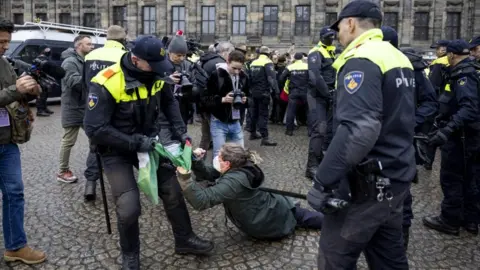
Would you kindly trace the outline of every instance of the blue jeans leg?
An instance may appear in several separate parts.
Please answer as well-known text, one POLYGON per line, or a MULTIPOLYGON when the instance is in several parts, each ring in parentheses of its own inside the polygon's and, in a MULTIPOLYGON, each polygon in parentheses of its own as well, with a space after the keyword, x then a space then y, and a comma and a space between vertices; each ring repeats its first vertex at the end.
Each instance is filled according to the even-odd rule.
POLYGON ((244 137, 241 125, 240 126, 240 122, 237 121, 233 123, 228 125, 229 126, 228 131, 227 138, 227 142, 229 142, 241 145, 243 148, 244 146, 244 137))
POLYGON ((3 229, 4 241, 6 250, 14 251, 24 247, 27 243, 27 240, 24 229, 24 188, 22 178, 20 152, 18 146, 15 144, 0 144, 0 187, 2 192, 3 204, 2 202, 3 214, 3 229))
POLYGON ((228 131, 228 127, 227 125, 216 118, 212 116, 211 115, 210 131, 212 139, 213 145, 213 157, 217 156, 221 148, 225 143, 227 138, 228 131))
POLYGON ((324 217, 323 213, 311 211, 297 206, 291 210, 293 211, 296 221, 297 219, 297 226, 300 227, 304 228, 321 230, 324 217))

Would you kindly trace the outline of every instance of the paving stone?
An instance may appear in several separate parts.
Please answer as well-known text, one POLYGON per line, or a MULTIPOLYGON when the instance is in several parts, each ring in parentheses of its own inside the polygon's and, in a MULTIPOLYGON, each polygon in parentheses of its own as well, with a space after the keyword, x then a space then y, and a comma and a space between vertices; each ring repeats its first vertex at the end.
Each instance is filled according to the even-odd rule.
MULTIPOLYGON (((71 168, 79 178, 78 184, 57 183, 55 175, 58 169, 58 156, 62 134, 59 106, 51 106, 56 113, 49 118, 37 118, 31 142, 21 145, 26 204, 25 213, 25 227, 30 245, 43 249, 48 253, 48 260, 33 269, 119 269, 120 256, 115 211, 108 183, 106 186, 113 233, 108 235, 105 228, 103 207, 100 198, 94 203, 85 203, 83 199, 85 162, 88 152, 88 141, 84 133, 80 132, 77 143, 73 149, 70 162, 71 168)), ((226 229, 223 207, 218 206, 200 213, 189 207, 194 231, 201 236, 215 241, 216 247, 212 255, 208 257, 182 256, 174 254, 174 242, 170 226, 161 205, 155 207, 142 195, 142 215, 140 219, 142 269, 230 269, 234 270, 249 269, 316 269, 319 232, 310 230, 298 229, 294 234, 280 241, 270 242, 251 239, 237 229, 229 222, 226 229)), ((442 194, 439 183, 439 156, 432 171, 419 170, 420 183, 412 186, 414 201, 414 215, 408 256, 411 269, 476 269, 480 263, 479 238, 462 231, 459 237, 444 235, 423 227, 421 220, 424 216, 438 214, 442 194)), ((283 126, 270 126, 271 137, 280 144, 276 147, 261 147, 258 141, 249 141, 245 132, 246 146, 258 152, 265 161, 260 165, 266 174, 265 186, 273 188, 306 194, 312 182, 303 177, 308 142, 306 127, 301 127, 292 138, 285 136, 283 126)), ((7 264, 0 258, 0 269, 32 269, 20 263, 7 264)), ((199 143, 200 125, 188 126, 195 143, 199 143)), ((367 268, 363 255, 358 264, 360 270, 367 268)), ((308 207, 306 202, 301 201, 302 207, 308 207)))

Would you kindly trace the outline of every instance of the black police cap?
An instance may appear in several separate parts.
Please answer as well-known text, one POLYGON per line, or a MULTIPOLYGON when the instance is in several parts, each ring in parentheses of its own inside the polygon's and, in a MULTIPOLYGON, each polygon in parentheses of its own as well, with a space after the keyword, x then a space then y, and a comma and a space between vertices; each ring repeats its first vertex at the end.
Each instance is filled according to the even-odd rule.
POLYGON ((343 8, 338 17, 338 19, 330 28, 338 32, 339 31, 338 26, 341 20, 345 18, 353 17, 358 18, 370 18, 375 19, 382 20, 382 13, 379 6, 372 2, 365 0, 358 0, 349 3, 343 8))
POLYGON ((469 46, 469 47, 471 50, 478 46, 480 46, 480 36, 478 36, 476 37, 471 40, 470 39, 469 46))
POLYGON ((456 39, 458 40, 453 40, 448 43, 447 48, 447 53, 451 53, 459 55, 468 55, 470 54, 469 45, 466 41, 461 39, 456 39))
POLYGON ((448 45, 450 41, 448 40, 439 40, 437 41, 429 47, 432 49, 435 49, 439 47, 444 47, 448 46, 448 45))
POLYGON ((153 36, 139 36, 134 42, 134 46, 131 51, 134 55, 148 62, 148 63, 152 69, 152 71, 160 75, 164 75, 166 72, 170 72, 173 68, 172 64, 168 60, 166 54, 165 46, 161 40, 153 36))

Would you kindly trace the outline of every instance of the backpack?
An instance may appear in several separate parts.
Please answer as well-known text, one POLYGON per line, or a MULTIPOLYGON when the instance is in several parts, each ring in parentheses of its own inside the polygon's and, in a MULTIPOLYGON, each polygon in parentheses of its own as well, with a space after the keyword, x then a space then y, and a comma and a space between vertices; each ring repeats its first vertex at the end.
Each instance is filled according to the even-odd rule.
POLYGON ((196 63, 192 63, 193 67, 191 71, 192 76, 191 77, 193 78, 194 90, 193 94, 194 98, 199 98, 200 96, 205 90, 207 88, 208 76, 207 72, 198 64, 196 63))

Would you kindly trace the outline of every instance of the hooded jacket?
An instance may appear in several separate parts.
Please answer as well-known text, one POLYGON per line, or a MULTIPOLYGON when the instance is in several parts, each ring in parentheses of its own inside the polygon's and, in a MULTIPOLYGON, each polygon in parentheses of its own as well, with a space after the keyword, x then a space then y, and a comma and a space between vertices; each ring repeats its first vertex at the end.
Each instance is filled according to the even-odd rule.
POLYGON ((65 76, 61 81, 61 87, 62 91, 61 95, 62 123, 63 128, 78 126, 83 126, 83 120, 86 104, 86 89, 84 89, 83 76, 84 58, 77 54, 73 48, 70 48, 62 52, 61 56, 63 60, 61 67, 65 70, 65 76))
POLYGON ((193 161, 193 171, 199 179, 207 179, 211 181, 216 181, 216 185, 205 188, 194 182, 184 190, 184 196, 195 210, 202 210, 207 209, 219 204, 223 204, 227 217, 241 230, 249 236, 259 239, 279 239, 288 235, 294 231, 296 225, 296 221, 292 209, 295 208, 293 202, 283 196, 259 190, 264 181, 264 175, 261 169, 256 165, 251 162, 247 162, 243 167, 229 170, 222 175, 211 166, 207 165, 202 161, 193 161))
MULTIPOLYGON (((232 119, 232 104, 226 103, 222 103, 222 98, 226 96, 229 92, 233 92, 234 89, 231 76, 227 69, 227 63, 221 63, 217 65, 217 69, 210 76, 207 83, 207 88, 201 96, 201 100, 207 112, 211 113, 216 118, 225 123, 231 123, 236 121, 232 119)), ((250 94, 248 80, 246 74, 242 71, 238 76, 239 84, 238 82, 238 87, 247 97, 250 94)), ((248 107, 248 99, 247 102, 244 107, 248 107)))
POLYGON ((200 66, 207 72, 209 76, 216 70, 216 65, 220 63, 226 63, 225 59, 220 56, 220 55, 216 53, 208 52, 200 57, 200 66))

